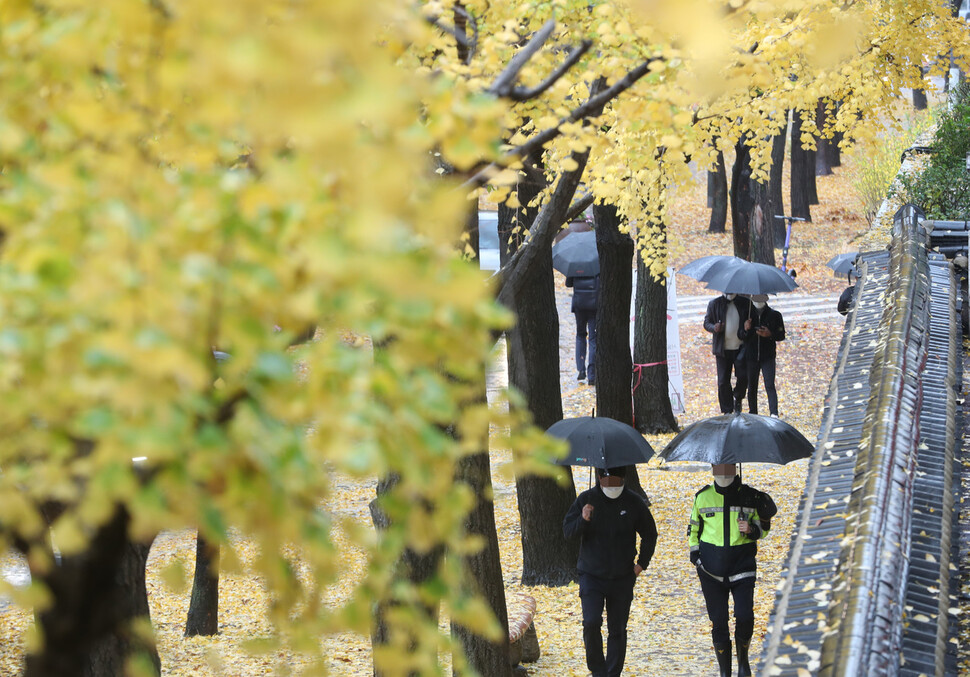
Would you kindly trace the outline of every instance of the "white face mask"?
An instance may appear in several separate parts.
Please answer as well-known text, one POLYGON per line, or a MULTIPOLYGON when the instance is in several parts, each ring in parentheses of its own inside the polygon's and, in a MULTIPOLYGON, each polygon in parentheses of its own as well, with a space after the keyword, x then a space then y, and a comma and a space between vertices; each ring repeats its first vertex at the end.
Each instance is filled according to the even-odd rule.
POLYGON ((619 497, 622 493, 625 487, 622 485, 617 487, 601 487, 602 491, 607 497, 611 499, 615 499, 619 497))
POLYGON ((733 483, 734 479, 737 476, 732 474, 733 475, 714 475, 714 482, 719 486, 723 488, 729 486, 733 483))
POLYGON ((727 294, 725 294, 725 298, 730 301, 735 299, 736 295, 737 294, 731 293, 727 294))
POLYGON ((753 302, 754 307, 760 310, 761 309, 765 307, 766 303, 767 302, 759 302, 755 301, 757 302, 753 302))

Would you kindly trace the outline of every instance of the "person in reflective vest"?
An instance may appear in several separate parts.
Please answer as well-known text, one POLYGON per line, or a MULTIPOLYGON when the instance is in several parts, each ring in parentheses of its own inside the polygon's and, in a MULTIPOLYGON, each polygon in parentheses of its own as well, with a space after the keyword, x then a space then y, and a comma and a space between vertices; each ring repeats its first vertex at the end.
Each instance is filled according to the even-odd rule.
POLYGON ((738 659, 738 676, 743 677, 752 675, 747 655, 754 628, 753 600, 756 575, 757 541, 768 533, 771 519, 778 510, 769 495, 742 483, 735 464, 712 465, 714 482, 696 492, 688 530, 691 563, 696 566, 712 628, 712 639, 721 677, 732 677, 732 647, 729 629, 729 596, 734 598, 735 642, 738 659))

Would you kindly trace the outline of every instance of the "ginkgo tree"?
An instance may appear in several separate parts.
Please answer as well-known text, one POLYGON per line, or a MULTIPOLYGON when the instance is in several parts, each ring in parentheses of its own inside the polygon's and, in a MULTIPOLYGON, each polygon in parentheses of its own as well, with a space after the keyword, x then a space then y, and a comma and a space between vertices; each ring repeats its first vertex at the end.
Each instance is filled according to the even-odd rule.
MULTIPOLYGON (((669 190, 691 179, 693 170, 711 167, 717 149, 741 148, 738 176, 751 176, 733 186, 735 194, 747 186, 754 199, 735 212, 753 227, 744 230, 736 217, 736 250, 745 256, 762 245, 761 236, 770 234, 774 211, 765 198, 773 139, 784 133, 791 109, 813 112, 798 142, 813 145, 816 133, 857 138, 876 126, 892 107, 901 87, 922 84, 921 55, 942 53, 953 47, 961 57, 965 54, 964 27, 938 2, 831 3, 812 0, 785 3, 743 2, 580 2, 494 3, 440 1, 422 3, 426 18, 439 30, 430 44, 412 46, 403 61, 440 82, 439 94, 465 103, 504 98, 514 102, 503 118, 505 143, 497 157, 476 158, 448 140, 455 108, 438 98, 428 103, 429 129, 439 132, 438 147, 446 164, 472 175, 470 185, 487 185, 490 199, 518 209, 521 184, 544 179, 549 186, 532 204, 548 206, 562 177, 577 170, 576 151, 589 151, 583 181, 599 203, 616 205, 623 227, 635 235, 645 274, 661 281, 667 266, 666 213, 669 190), (610 98, 591 124, 584 124, 590 84, 601 77, 608 86, 621 82, 644 65, 646 69, 622 95, 610 98), (814 129, 814 112, 820 100, 840 102, 822 129, 814 129), (534 50, 535 37, 541 35, 544 49, 534 50)), ((525 378, 525 393, 538 420, 549 418, 532 404, 538 390, 555 379, 525 378)), ((646 372, 645 390, 665 392, 666 372, 657 368, 646 372)), ((521 297, 514 300, 518 316, 532 323, 542 314, 521 297)), ((522 295, 547 298, 545 277, 539 276, 522 295)), ((653 294, 656 300, 647 322, 663 322, 663 295, 653 294)), ((523 510, 523 549, 535 535, 523 510)), ((465 119, 483 107, 463 105, 456 109, 465 119)), ((531 353, 526 361, 534 368, 544 357, 542 351, 531 353)), ((513 260, 502 278, 522 277, 513 260)), ((546 240, 536 232, 531 245, 540 247, 546 240)), ((660 364, 665 353, 660 343, 660 357, 640 361, 660 364)), ((627 388, 625 372, 618 388, 627 388)), ((610 384, 600 379, 600 392, 610 384)), ((520 491, 520 511, 526 504, 520 491)))
POLYGON ((751 144, 755 176, 764 171, 764 140, 790 108, 812 109, 822 96, 842 102, 830 129, 854 133, 902 87, 918 84, 922 55, 965 51, 960 24, 937 2, 733 2, 536 0, 403 3, 331 0, 327 3, 54 1, 48 3, 8 2, 0 8, 0 229, 0 432, 0 547, 23 551, 34 578, 27 591, 6 591, 38 613, 26 673, 70 675, 157 669, 147 622, 112 610, 119 593, 105 571, 119 570, 127 547, 147 544, 159 530, 189 527, 226 549, 225 567, 234 568, 230 533, 254 540, 260 553, 254 565, 271 594, 278 642, 318 655, 321 634, 347 628, 367 634, 375 601, 392 600, 389 641, 376 658, 389 673, 434 672, 438 650, 451 646, 425 608, 443 602, 455 622, 492 639, 502 631, 455 561, 447 558, 423 587, 399 586, 393 568, 403 550, 475 552, 464 522, 477 497, 467 483, 454 481, 462 461, 486 448, 490 421, 511 431, 511 445, 541 462, 550 444, 512 415, 489 410, 480 395, 491 337, 510 323, 478 270, 455 253, 470 190, 485 185, 508 194, 529 150, 542 151, 550 174, 580 172, 588 152, 587 187, 631 223, 655 277, 666 269, 663 229, 666 190, 688 177, 688 161, 709 161, 714 137, 751 144), (356 478, 397 477, 382 503, 390 528, 378 538, 329 503, 333 471, 356 478), (330 610, 320 596, 340 579, 345 547, 362 548, 369 565, 346 606, 330 610), (495 79, 513 63, 528 36, 553 19, 557 44, 586 51, 547 49, 534 53, 509 82, 495 79), (601 77, 606 90, 631 78, 619 99, 594 102, 589 89, 601 77), (442 161, 471 177, 471 186, 433 173, 442 161), (318 326, 316 340, 291 348, 308 326, 318 326), (121 638, 104 662, 105 637, 121 638))
MULTIPOLYGON (((280 642, 315 655, 321 634, 343 627, 367 633, 372 605, 390 581, 390 565, 404 546, 467 548, 463 519, 472 501, 470 488, 452 480, 458 460, 484 446, 493 414, 476 398, 492 333, 510 320, 494 303, 479 271, 455 254, 465 199, 432 172, 432 135, 421 113, 436 83, 395 63, 395 55, 429 28, 400 3, 108 2, 7 3, 1 9, 0 202, 3 248, 0 254, 0 431, 0 548, 17 548, 26 555, 34 581, 27 590, 3 590, 38 614, 26 664, 26 674, 114 674, 122 668, 157 672, 148 622, 113 613, 119 593, 111 576, 130 544, 147 544, 160 529, 198 528, 207 540, 224 546, 224 567, 240 567, 228 545, 231 532, 258 544, 257 570, 274 600, 269 611, 280 642), (393 516, 393 527, 379 541, 328 503, 333 472, 364 479, 393 472, 401 479, 384 509, 393 516), (345 548, 362 548, 370 557, 367 573, 345 608, 325 608, 320 595, 341 578, 345 548), (310 325, 320 326, 315 340, 293 350, 292 341, 310 325), (104 656, 106 637, 127 638, 104 656), (232 355, 219 363, 214 350, 232 355)), ((418 596, 447 601, 450 614, 475 632, 494 635, 497 628, 471 589, 444 567, 418 596)), ((416 669, 440 648, 434 623, 422 643, 398 645, 385 659, 400 669, 416 669)), ((485 157, 494 136, 456 123, 448 138, 485 157)), ((393 627, 413 629, 416 618, 403 611, 389 618, 393 627)), ((484 101, 484 118, 497 117, 502 107, 484 101)))

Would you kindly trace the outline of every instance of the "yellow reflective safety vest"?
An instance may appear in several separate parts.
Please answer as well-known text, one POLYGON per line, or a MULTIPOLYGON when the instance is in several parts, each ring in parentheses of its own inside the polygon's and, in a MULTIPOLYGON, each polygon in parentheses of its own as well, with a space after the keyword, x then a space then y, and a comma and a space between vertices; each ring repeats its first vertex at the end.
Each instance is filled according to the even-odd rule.
POLYGON ((688 531, 691 562, 713 577, 730 582, 756 575, 757 540, 766 535, 770 527, 770 520, 778 511, 769 495, 742 483, 737 477, 733 484, 723 488, 713 484, 700 489, 695 496, 688 531), (748 520, 752 532, 746 535, 740 532, 738 525, 740 519, 748 520))

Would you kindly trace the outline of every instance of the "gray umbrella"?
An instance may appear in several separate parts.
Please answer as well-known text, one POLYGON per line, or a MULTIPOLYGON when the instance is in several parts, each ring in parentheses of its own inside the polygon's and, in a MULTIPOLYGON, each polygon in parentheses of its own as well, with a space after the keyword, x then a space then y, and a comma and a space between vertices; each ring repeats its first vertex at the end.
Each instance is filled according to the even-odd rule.
POLYGON ((672 439, 659 455, 667 461, 693 461, 714 464, 764 463, 785 464, 798 459, 810 457, 814 451, 814 445, 791 425, 777 418, 742 413, 716 416, 698 421, 690 425, 672 439))
POLYGON ((752 294, 766 294, 792 291, 798 286, 794 279, 785 272, 773 266, 745 261, 744 265, 725 268, 714 274, 707 281, 707 287, 726 293, 752 294))
POLYGON ((554 268, 568 277, 593 277, 599 274, 599 260, 594 231, 572 232, 554 245, 552 249, 553 263, 554 268))
POLYGON ((561 420, 549 427, 547 431, 550 435, 566 440, 569 444, 569 454, 556 462, 560 465, 607 468, 646 463, 654 454, 653 448, 635 428, 619 421, 605 417, 576 417, 561 420))
POLYGON ((850 273, 855 276, 859 277, 858 271, 855 265, 855 260, 859 257, 859 252, 852 252, 835 255, 825 265, 833 269, 835 276, 842 277, 850 273))
POLYGON ((692 261, 676 272, 699 281, 705 282, 718 272, 735 267, 743 266, 746 262, 738 257, 725 255, 709 255, 692 261))

